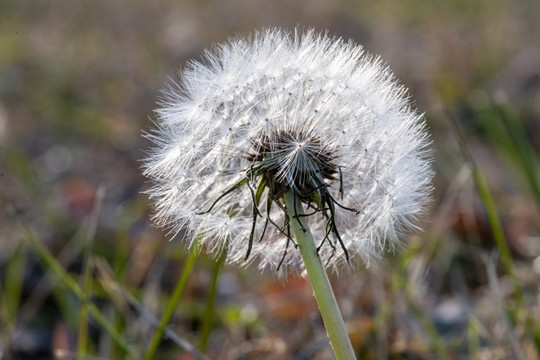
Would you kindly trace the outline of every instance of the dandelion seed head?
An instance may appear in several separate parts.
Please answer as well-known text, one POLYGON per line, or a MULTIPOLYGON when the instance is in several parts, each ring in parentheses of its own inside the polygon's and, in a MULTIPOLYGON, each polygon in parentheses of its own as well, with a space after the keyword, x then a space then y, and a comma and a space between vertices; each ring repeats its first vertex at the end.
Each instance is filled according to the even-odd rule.
POLYGON ((387 248, 399 247, 408 229, 415 229, 431 192, 432 173, 423 116, 411 107, 407 93, 380 59, 365 53, 361 46, 309 30, 287 33, 278 29, 267 29, 246 38, 235 38, 205 53, 201 62, 191 61, 181 75, 181 83, 169 86, 156 113, 156 129, 146 136, 155 144, 144 163, 145 175, 155 183, 148 192, 155 204, 155 218, 158 224, 170 230, 170 237, 183 231, 190 247, 196 239, 207 251, 216 255, 226 248, 228 262, 243 265, 255 263, 261 268, 279 269, 281 274, 303 271, 303 265, 290 228, 282 197, 288 191, 295 191, 309 216, 305 218, 319 247, 319 257, 327 269, 337 270, 346 266, 351 267, 378 259, 387 248))

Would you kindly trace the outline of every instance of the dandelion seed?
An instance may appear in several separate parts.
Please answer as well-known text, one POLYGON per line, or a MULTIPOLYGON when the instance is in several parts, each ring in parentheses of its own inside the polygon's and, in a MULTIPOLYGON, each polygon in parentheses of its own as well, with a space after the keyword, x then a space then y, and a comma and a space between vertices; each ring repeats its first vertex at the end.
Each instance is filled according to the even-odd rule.
POLYGON ((414 228, 431 191, 431 170, 423 119, 410 105, 406 91, 379 58, 369 55, 358 45, 312 31, 288 33, 275 29, 258 32, 248 39, 236 38, 205 53, 203 62, 191 62, 182 74, 182 83, 165 91, 165 97, 157 112, 157 129, 147 136, 156 144, 145 162, 145 174, 156 183, 148 192, 155 202, 157 222, 175 234, 183 229, 191 247, 195 239, 210 252, 217 255, 227 246, 227 262, 245 265, 254 262, 261 268, 269 267, 282 273, 303 271, 304 266, 290 229, 291 218, 298 218, 311 229, 322 265, 332 270, 364 263, 379 257, 383 250, 401 245, 399 241, 409 228, 414 228), (307 211, 304 215, 286 213, 283 196, 291 191, 307 211))

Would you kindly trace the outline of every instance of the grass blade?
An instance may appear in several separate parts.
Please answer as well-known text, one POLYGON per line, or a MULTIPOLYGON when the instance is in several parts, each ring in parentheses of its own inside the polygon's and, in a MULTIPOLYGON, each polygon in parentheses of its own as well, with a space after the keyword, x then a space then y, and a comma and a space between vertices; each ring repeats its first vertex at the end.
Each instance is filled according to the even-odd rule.
MULTIPOLYGON (((451 123, 460 148, 465 158, 472 170, 472 175, 487 214, 495 242, 501 257, 501 261, 506 273, 509 277, 514 291, 514 299, 516 303, 515 309, 525 309, 524 293, 516 277, 512 258, 500 220, 495 205, 484 177, 475 162, 470 152, 469 148, 462 131, 456 120, 449 113, 450 123, 451 123)), ((531 314, 527 314, 527 326, 533 329, 534 339, 536 347, 540 352, 540 327, 536 325, 530 315, 531 314)), ((511 319, 515 319, 515 316, 510 316, 511 319)))
MULTIPOLYGON (((103 199, 105 195, 105 187, 101 186, 97 190, 95 204, 92 213, 87 238, 87 242, 83 264, 83 272, 81 282, 82 282, 81 286, 83 291, 84 299, 88 300, 91 299, 92 287, 92 272, 91 259, 94 241, 103 199)), ((87 301, 83 301, 81 305, 79 315, 79 327, 77 351, 77 359, 80 360, 84 359, 88 343, 88 312, 87 301)))
MULTIPOLYGON (((105 261, 101 261, 98 259, 95 263, 96 267, 99 272, 99 281, 102 285, 104 289, 110 289, 106 292, 111 296, 117 293, 151 324, 156 328, 160 325, 160 320, 153 316, 130 292, 119 283, 113 279, 105 261)), ((208 360, 210 359, 200 352, 186 340, 177 335, 177 334, 168 327, 165 327, 164 334, 182 349, 192 354, 199 360, 208 360)))
POLYGON ((185 265, 181 276, 169 301, 158 327, 155 332, 150 344, 143 359, 148 360, 154 359, 155 354, 163 336, 166 327, 174 314, 178 303, 194 266, 198 257, 198 248, 195 244, 192 248, 185 265))
POLYGON ((27 239, 41 258, 60 278, 65 285, 79 298, 81 302, 86 303, 89 312, 100 325, 122 349, 128 353, 131 358, 135 359, 139 359, 139 357, 135 351, 131 348, 127 342, 105 318, 97 307, 86 299, 85 294, 74 279, 69 276, 69 275, 56 260, 52 254, 48 250, 34 235, 24 224, 20 223, 23 231, 27 239))
POLYGON ((211 332, 211 328, 213 321, 215 317, 215 306, 214 308, 217 286, 217 282, 219 275, 221 269, 225 260, 226 256, 226 250, 223 250, 223 252, 214 265, 211 282, 211 287, 208 294, 205 311, 203 318, 200 332, 200 336, 199 349, 203 352, 205 352, 207 342, 211 332))
POLYGON ((498 103, 488 94, 491 106, 478 114, 485 132, 497 150, 501 153, 512 173, 518 173, 523 176, 527 184, 538 207, 540 208, 540 184, 538 176, 539 172, 537 156, 531 145, 523 128, 516 115, 511 113, 509 109, 498 103))
POLYGON ((471 168, 473 179, 477 188, 489 221, 495 242, 501 256, 501 260, 503 264, 505 271, 510 278, 514 289, 515 299, 518 304, 523 304, 523 291, 516 277, 511 255, 503 229, 492 197, 487 184, 483 175, 476 164, 470 152, 469 148, 462 131, 456 120, 449 114, 452 126, 461 151, 466 161, 471 168))

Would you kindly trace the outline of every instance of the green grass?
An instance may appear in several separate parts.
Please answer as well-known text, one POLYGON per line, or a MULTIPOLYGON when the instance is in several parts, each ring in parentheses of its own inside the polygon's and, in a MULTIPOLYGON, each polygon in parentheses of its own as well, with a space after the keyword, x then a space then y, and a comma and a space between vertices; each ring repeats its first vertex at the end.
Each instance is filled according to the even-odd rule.
POLYGON ((257 270, 256 264, 245 269, 230 268, 201 251, 196 255, 185 250, 181 233, 174 239, 152 226, 150 202, 142 192, 147 186, 139 167, 147 145, 140 132, 148 129, 160 88, 188 58, 199 58, 201 50, 235 33, 246 33, 268 24, 328 26, 330 32, 365 43, 366 49, 379 54, 395 71, 430 124, 437 171, 433 204, 422 225, 425 232, 413 235, 405 249, 389 255, 382 263, 331 279, 356 352, 370 358, 514 358, 539 359, 540 331, 539 286, 533 263, 540 255, 540 200, 538 123, 538 86, 537 35, 540 31, 539 6, 536 1, 502 2, 452 0, 442 5, 414 0, 370 3, 336 2, 316 8, 309 2, 266 4, 264 13, 247 6, 226 14, 219 2, 142 2, 42 3, 37 6, 11 0, 0 4, 0 255, 0 352, 4 358, 50 359, 59 348, 73 358, 134 359, 142 358, 175 359, 327 358, 330 349, 313 307, 312 292, 297 278, 277 279, 275 274, 257 270), (450 130, 441 109, 449 109, 462 130, 450 130), (446 304, 453 304, 456 314, 448 320, 446 304))

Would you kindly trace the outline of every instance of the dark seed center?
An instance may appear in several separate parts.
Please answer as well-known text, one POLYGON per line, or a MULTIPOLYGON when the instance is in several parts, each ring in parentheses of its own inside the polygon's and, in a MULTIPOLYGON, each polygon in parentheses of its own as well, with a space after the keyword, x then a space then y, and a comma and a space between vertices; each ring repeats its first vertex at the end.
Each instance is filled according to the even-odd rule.
POLYGON ((331 150, 318 136, 300 131, 296 132, 280 130, 270 134, 264 134, 252 140, 253 151, 247 155, 247 160, 251 162, 253 168, 262 169, 270 186, 276 197, 281 197, 282 193, 291 189, 296 190, 300 196, 310 194, 316 189, 326 185, 324 180, 334 180, 338 170, 331 150))

